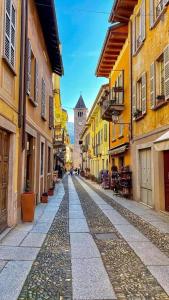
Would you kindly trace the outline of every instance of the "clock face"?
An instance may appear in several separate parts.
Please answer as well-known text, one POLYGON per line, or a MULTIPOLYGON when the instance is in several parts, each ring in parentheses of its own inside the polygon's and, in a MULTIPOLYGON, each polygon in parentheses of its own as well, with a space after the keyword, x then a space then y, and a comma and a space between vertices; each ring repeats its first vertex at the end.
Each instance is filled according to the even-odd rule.
POLYGON ((79 122, 80 127, 83 123, 81 122, 79 122))

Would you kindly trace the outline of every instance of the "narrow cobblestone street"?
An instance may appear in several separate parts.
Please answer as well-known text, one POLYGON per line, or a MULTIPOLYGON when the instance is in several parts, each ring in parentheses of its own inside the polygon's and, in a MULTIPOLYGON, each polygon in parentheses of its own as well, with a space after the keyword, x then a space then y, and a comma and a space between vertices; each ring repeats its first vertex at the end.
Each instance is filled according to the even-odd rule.
POLYGON ((102 190, 99 186, 88 181, 83 180, 77 176, 66 176, 55 190, 55 195, 51 197, 48 204, 39 204, 36 209, 36 216, 34 224, 20 224, 0 238, 0 280, 1 300, 41 300, 45 299, 54 300, 85 300, 118 299, 123 300, 128 299, 132 300, 155 299, 169 299, 169 235, 169 221, 168 216, 159 214, 140 204, 113 195, 112 191, 102 190))

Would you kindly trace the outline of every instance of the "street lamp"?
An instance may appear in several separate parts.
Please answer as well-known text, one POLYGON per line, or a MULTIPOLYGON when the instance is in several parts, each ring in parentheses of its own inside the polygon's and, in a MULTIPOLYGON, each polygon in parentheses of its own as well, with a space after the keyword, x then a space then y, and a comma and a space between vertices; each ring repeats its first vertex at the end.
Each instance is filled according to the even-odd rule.
POLYGON ((129 133, 131 133, 131 123, 119 122, 119 117, 120 113, 117 111, 113 111, 112 116, 112 120, 113 124, 122 125, 128 125, 129 127, 129 133))

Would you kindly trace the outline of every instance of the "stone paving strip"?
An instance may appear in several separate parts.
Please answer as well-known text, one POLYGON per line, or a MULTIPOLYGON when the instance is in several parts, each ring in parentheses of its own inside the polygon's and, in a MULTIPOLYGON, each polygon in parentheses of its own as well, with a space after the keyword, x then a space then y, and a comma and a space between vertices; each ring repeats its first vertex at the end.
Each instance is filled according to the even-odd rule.
POLYGON ((84 181, 87 185, 91 187, 103 200, 113 208, 120 213, 120 215, 129 221, 133 225, 141 232, 155 245, 160 249, 160 251, 164 252, 167 257, 169 257, 169 217, 164 214, 159 214, 151 209, 141 204, 131 200, 126 199, 113 195, 112 191, 101 190, 98 186, 87 181, 84 181))
MULTIPOLYGON (((69 237, 68 226, 68 193, 67 176, 63 181, 65 190, 65 194, 58 210, 55 216, 51 226, 47 234, 44 242, 33 264, 30 272, 26 280, 19 297, 18 300, 42 300, 46 299, 51 300, 58 300, 62 299, 67 300, 72 300, 72 289, 71 266, 71 261, 69 237)), ((49 213, 55 211, 55 205, 49 206, 47 210, 49 213)))
POLYGON ((70 238, 71 250, 72 272, 73 299, 74 300, 90 300, 116 299, 116 297, 111 284, 108 276, 103 264, 100 253, 97 247, 91 234, 84 215, 78 195, 75 189, 74 185, 70 176, 69 177, 69 222, 70 238))
MULTIPOLYGON (((36 207, 35 214, 35 219, 34 223, 25 223, 19 224, 13 229, 9 231, 7 235, 3 235, 0 241, 0 300, 13 300, 17 299, 28 274, 30 271, 33 263, 45 239, 46 234, 52 223, 55 215, 57 212, 64 195, 64 191, 63 184, 59 184, 56 189, 54 197, 50 197, 48 204, 40 204, 36 207)), ((23 299, 34 299, 29 297, 23 299)))
POLYGON ((161 277, 162 273, 159 272, 157 277, 155 267, 168 269, 169 263, 169 259, 162 253, 143 235, 115 210, 109 205, 92 189, 83 181, 79 179, 77 180, 74 179, 74 183, 80 199, 83 210, 94 239, 98 247, 116 295, 117 299, 124 300, 128 299, 132 300, 153 299, 159 299, 163 300, 169 299, 168 292, 168 280, 166 275, 161 277))

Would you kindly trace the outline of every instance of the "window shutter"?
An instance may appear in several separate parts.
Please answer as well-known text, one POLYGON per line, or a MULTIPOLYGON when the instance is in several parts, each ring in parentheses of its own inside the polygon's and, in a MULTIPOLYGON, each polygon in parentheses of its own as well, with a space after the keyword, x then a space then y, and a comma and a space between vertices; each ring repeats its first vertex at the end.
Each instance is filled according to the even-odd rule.
POLYGON ((53 97, 50 96, 49 99, 49 128, 52 129, 54 125, 54 113, 53 108, 54 110, 53 103, 53 97))
POLYGON ((141 8, 140 12, 141 16, 141 40, 144 41, 146 36, 146 13, 145 8, 146 10, 145 4, 145 0, 142 0, 141 8))
POLYGON ((27 94, 30 95, 31 85, 31 46, 29 38, 27 41, 27 94))
POLYGON ((137 83, 133 82, 132 93, 132 112, 134 117, 134 113, 135 113, 137 108, 136 103, 136 84, 137 83))
POLYGON ((36 59, 35 61, 35 94, 34 92, 35 98, 34 100, 37 104, 38 102, 38 91, 39 93, 38 88, 38 64, 36 59))
POLYGON ((16 30, 15 24, 16 22, 16 12, 14 6, 11 1, 7 0, 9 1, 4 1, 6 2, 5 11, 5 31, 4 50, 4 54, 7 59, 12 66, 13 68, 15 64, 15 46, 16 40, 15 42, 16 30))
POLYGON ((153 62, 150 67, 150 99, 151 109, 153 109, 154 108, 156 103, 155 102, 156 93, 155 92, 155 62, 153 62))
POLYGON ((132 24, 132 54, 134 55, 136 51, 136 21, 134 17, 132 24))
POLYGON ((146 92, 146 73, 143 73, 142 78, 142 114, 145 114, 147 109, 147 105, 146 92))
POLYGON ((46 110, 46 102, 45 104, 46 100, 45 102, 46 96, 46 91, 45 82, 43 78, 42 81, 42 88, 41 103, 41 115, 44 119, 45 118, 46 110))
POLYGON ((168 100, 169 98, 169 45, 165 48, 164 53, 164 72, 165 88, 165 100, 168 100))
MULTIPOLYGON (((121 71, 120 75, 118 79, 118 86, 124 88, 124 71, 121 71)), ((124 102, 124 92, 119 92, 119 104, 123 104, 124 102)))
POLYGON ((149 0, 149 4, 150 14, 150 28, 152 28, 154 24, 154 0, 149 0))

